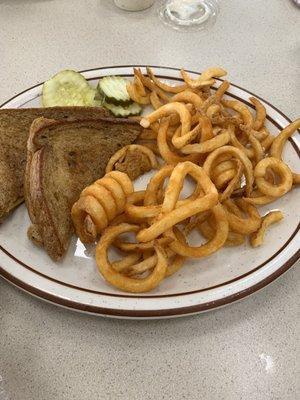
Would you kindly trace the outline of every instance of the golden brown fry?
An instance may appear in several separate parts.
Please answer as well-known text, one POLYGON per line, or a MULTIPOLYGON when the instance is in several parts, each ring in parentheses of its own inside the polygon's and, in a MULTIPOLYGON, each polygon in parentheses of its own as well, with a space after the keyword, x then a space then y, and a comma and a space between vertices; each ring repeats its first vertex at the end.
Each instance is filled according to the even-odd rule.
POLYGON ((291 172, 288 166, 284 162, 279 159, 272 157, 267 157, 259 162, 256 166, 254 172, 255 181, 257 186, 261 193, 268 196, 274 197, 278 197, 282 196, 289 191, 292 187, 293 181, 293 177, 291 172), (275 174, 279 176, 281 181, 275 185, 269 182, 266 178, 266 174, 268 168, 272 170, 275 174))
POLYGON ((194 215, 211 208, 216 204, 218 196, 217 191, 215 187, 203 169, 190 162, 185 162, 177 165, 172 172, 165 193, 164 201, 162 205, 161 215, 157 219, 149 228, 144 229, 137 234, 137 239, 142 242, 146 242, 154 239, 178 223, 194 215), (178 208, 175 208, 186 175, 190 174, 204 190, 205 196, 192 200, 178 208))
MULTIPOLYGON (((218 204, 210 210, 215 219, 216 228, 214 237, 206 243, 198 247, 193 247, 183 243, 179 240, 175 240, 171 242, 169 246, 173 251, 182 256, 196 258, 207 256, 213 253, 223 246, 227 238, 228 234, 228 223, 225 210, 221 204, 218 204)), ((170 231, 165 234, 167 235, 172 234, 172 231, 170 231)))
POLYGON ((201 115, 199 121, 199 122, 201 125, 201 133, 200 142, 204 142, 211 139, 215 136, 213 131, 212 124, 210 120, 207 116, 203 115, 201 115))
POLYGON ((203 197, 196 200, 191 200, 189 204, 172 210, 171 212, 165 214, 162 218, 155 222, 148 228, 144 229, 138 234, 137 239, 142 242, 152 240, 156 238, 169 229, 175 224, 177 224, 194 215, 200 212, 205 211, 211 208, 216 204, 218 195, 214 193, 210 193, 203 197))
POLYGON ((270 133, 266 127, 264 125, 259 131, 253 130, 252 132, 253 136, 261 142, 263 140, 267 138, 270 134, 270 133))
POLYGON ((187 89, 189 87, 185 84, 174 86, 172 86, 162 82, 158 79, 157 79, 153 73, 151 68, 150 67, 146 67, 147 72, 152 81, 154 82, 156 86, 157 86, 164 91, 170 93, 179 93, 187 89))
POLYGON ((203 104, 203 101, 200 96, 190 90, 185 90, 180 93, 173 96, 171 99, 172 102, 180 102, 189 103, 193 104, 193 105, 196 110, 200 110, 203 104))
POLYGON ((169 102, 169 98, 162 89, 155 84, 150 78, 145 76, 142 74, 140 69, 135 68, 134 71, 136 76, 138 76, 144 87, 145 87, 151 91, 155 91, 163 101, 168 102, 169 102))
POLYGON ((230 197, 238 183, 239 183, 242 175, 243 170, 242 163, 238 160, 236 160, 237 168, 235 171, 235 174, 231 180, 228 184, 225 190, 221 193, 219 193, 219 201, 222 202, 230 197))
POLYGON ((197 124, 192 130, 183 135, 181 134, 182 130, 180 126, 175 132, 172 138, 172 144, 178 149, 180 149, 188 143, 189 143, 193 140, 200 135, 201 129, 201 123, 197 124))
POLYGON ((136 279, 128 277, 115 270, 108 259, 108 248, 119 235, 126 232, 137 232, 139 228, 137 225, 122 224, 120 225, 111 227, 107 229, 102 236, 96 248, 96 261, 99 270, 107 282, 120 289, 128 292, 137 293, 146 292, 151 290, 158 286, 165 276, 167 268, 167 258, 163 250, 160 246, 156 245, 154 247, 157 257, 157 262, 152 272, 145 278, 136 279))
MULTIPOLYGON (((152 255, 149 255, 145 257, 144 261, 139 262, 139 263, 132 266, 129 271, 128 276, 137 276, 141 274, 154 268, 157 262, 157 256, 156 254, 152 255)), ((176 254, 167 248, 166 253, 168 257, 168 266, 166 272, 165 277, 171 276, 181 268, 184 262, 185 258, 176 254)))
POLYGON ((217 189, 221 190, 222 188, 236 176, 236 170, 234 169, 228 169, 217 176, 214 180, 214 184, 216 185, 217 189))
POLYGON ((197 153, 195 154, 203 153, 207 153, 211 152, 216 149, 225 145, 229 142, 230 138, 230 133, 226 130, 225 130, 217 136, 204 142, 200 143, 192 144, 188 144, 181 148, 182 153, 186 154, 190 154, 197 153))
POLYGON ((99 202, 92 196, 83 196, 85 197, 80 197, 78 201, 73 205, 71 213, 73 222, 77 235, 83 243, 90 243, 94 242, 96 238, 95 233, 97 233, 104 229, 108 224, 108 220, 105 212, 103 208, 99 202), (91 226, 93 222, 95 227, 91 226), (86 220, 87 216, 91 217, 86 220))
POLYGON ((262 194, 260 191, 256 190, 252 192, 251 197, 243 197, 244 200, 249 203, 255 205, 264 205, 269 204, 273 202, 277 199, 277 197, 267 196, 262 194))
MULTIPOLYGON (((206 239, 210 240, 214 237, 216 233, 214 228, 210 220, 206 220, 197 225, 197 229, 206 239)), ((245 241, 245 237, 239 233, 233 232, 229 230, 227 238, 225 243, 224 246, 228 247, 232 247, 242 245, 245 241)))
POLYGON ((181 124, 181 134, 183 135, 189 132, 191 128, 191 115, 186 106, 178 102, 170 103, 166 104, 159 109, 153 112, 142 119, 140 123, 144 128, 148 128, 151 124, 160 119, 171 114, 175 113, 179 115, 181 124))
POLYGON ((178 201, 180 193, 182 189, 184 180, 187 175, 191 176, 203 190, 205 195, 216 194, 218 193, 214 185, 204 170, 204 169, 188 161, 176 165, 171 174, 165 193, 164 201, 162 205, 162 214, 166 214, 174 209, 178 201))
POLYGON ((185 226, 183 232, 186 235, 190 234, 198 225, 202 223, 208 219, 211 213, 210 209, 209 211, 207 211, 200 213, 197 215, 190 218, 188 223, 185 226))
POLYGON ((227 241, 226 239, 225 246, 231 247, 238 246, 244 244, 245 240, 245 236, 244 236, 240 234, 235 232, 229 231, 227 241))
MULTIPOLYGON (((149 206, 161 204, 160 197, 160 193, 162 190, 165 179, 171 176, 173 170, 176 165, 164 165, 150 180, 147 186, 144 196, 144 205, 149 206)), ((176 201, 176 207, 179 207, 183 205, 189 204, 190 201, 195 199, 204 195, 200 185, 198 185, 190 196, 185 199, 176 201)), ((137 196, 137 193, 134 195, 137 196)), ((138 201, 138 199, 135 200, 138 201)))
POLYGON ((241 116, 243 120, 244 124, 239 127, 245 131, 249 131, 254 128, 253 127, 253 117, 251 113, 248 109, 246 105, 237 100, 222 100, 222 104, 226 107, 235 111, 239 113, 241 116))
POLYGON ((200 156, 196 154, 191 155, 187 156, 181 155, 171 150, 167 140, 167 134, 169 127, 169 121, 168 119, 164 119, 161 123, 157 138, 157 143, 160 154, 166 163, 170 164, 174 164, 179 162, 190 161, 197 163, 200 160, 200 156))
POLYGON ((247 235, 252 233, 256 231, 260 226, 261 222, 261 218, 256 208, 252 205, 248 203, 241 199, 237 199, 236 201, 237 205, 249 216, 246 218, 240 217, 233 213, 230 208, 230 204, 233 200, 225 200, 223 204, 224 204, 229 224, 230 229, 235 232, 239 233, 243 235, 247 235))
POLYGON ((251 144, 252 148, 245 147, 237 138, 233 130, 229 133, 231 134, 230 139, 231 143, 236 147, 243 151, 247 156, 250 159, 254 159, 256 164, 259 161, 263 158, 264 154, 264 150, 262 145, 259 141, 252 133, 254 131, 252 131, 247 135, 248 137, 249 144, 251 144))
POLYGON ((134 78, 134 82, 136 89, 137 93, 141 96, 145 97, 147 96, 147 92, 141 80, 138 75, 135 75, 134 78))
POLYGON ((262 223, 260 227, 257 232, 256 232, 251 235, 250 242, 253 247, 257 247, 263 244, 265 233, 267 228, 272 224, 278 222, 283 219, 283 215, 281 211, 271 211, 262 218, 262 223))
POLYGON ((143 96, 141 96, 138 92, 137 88, 135 85, 135 83, 127 83, 127 86, 126 86, 128 94, 133 101, 139 104, 146 105, 150 103, 150 100, 149 95, 143 96))
MULTIPOLYGON (((127 195, 131 194, 133 191, 133 185, 131 181, 126 174, 123 173, 119 171, 113 171, 106 173, 106 175, 102 179, 104 180, 104 178, 112 178, 119 183, 122 188, 122 189, 126 196, 127 195)), ((101 181, 101 185, 102 183, 103 181, 101 181)), ((96 183, 98 182, 97 180, 96 183)))
POLYGON ((254 135, 251 132, 249 135, 249 143, 251 144, 253 152, 253 156, 248 157, 252 159, 254 159, 255 163, 258 163, 264 156, 264 150, 261 143, 260 143, 258 139, 256 139, 254 135))
POLYGON ((204 169, 209 176, 211 176, 212 167, 216 160, 219 156, 224 154, 232 156, 238 159, 242 162, 246 180, 246 190, 248 198, 251 194, 253 187, 254 178, 252 166, 251 162, 245 154, 240 150, 232 146, 224 146, 215 150, 209 154, 204 163, 203 166, 204 169))
POLYGON ((117 213, 117 206, 115 201, 111 193, 111 192, 101 185, 95 184, 89 186, 82 191, 81 196, 81 197, 86 196, 92 196, 101 204, 104 209, 108 219, 110 220, 114 219, 117 213))
POLYGON ((156 110, 160 108, 164 103, 162 103, 157 94, 157 92, 153 91, 152 91, 150 95, 150 100, 152 107, 156 110))
POLYGON ((95 241, 97 235, 108 226, 109 222, 114 219, 116 215, 123 213, 126 202, 126 197, 133 192, 133 187, 132 183, 126 174, 118 171, 112 171, 83 190, 78 201, 72 206, 71 214, 74 226, 77 234, 82 241, 87 243, 95 241))
POLYGON ((211 120, 212 119, 221 112, 221 108, 220 104, 211 104, 207 109, 206 113, 207 117, 211 120))
MULTIPOLYGON (((300 118, 298 118, 298 119, 291 123, 281 131, 279 135, 275 138, 271 146, 270 153, 271 156, 281 160, 282 156, 283 148, 288 138, 290 138, 295 131, 300 128, 300 118)), ((300 173, 293 173, 293 183, 295 184, 299 184, 300 182, 300 173)))
POLYGON ((224 80, 220 86, 219 86, 214 95, 214 99, 215 103, 219 103, 222 99, 225 93, 229 88, 230 87, 230 83, 228 81, 224 80))
POLYGON ((144 252, 149 250, 153 250, 154 246, 156 244, 163 247, 168 245, 173 239, 169 237, 163 237, 156 240, 157 241, 152 241, 145 243, 137 243, 125 242, 117 238, 114 242, 114 246, 121 250, 121 251, 128 252, 144 252))
POLYGON ((132 253, 118 261, 113 262, 112 265, 113 269, 119 272, 124 272, 137 263, 141 258, 141 254, 139 253, 132 253))
POLYGON ((213 78, 216 77, 221 77, 227 74, 227 73, 224 69, 217 67, 212 67, 214 68, 209 68, 206 70, 199 76, 195 79, 192 79, 188 73, 185 70, 181 69, 181 73, 182 77, 188 86, 195 89, 200 87, 213 85, 215 81, 213 78))
POLYGON ((275 136, 269 135, 264 139, 262 140, 261 144, 265 152, 267 152, 271 146, 275 138, 273 137, 275 136))
POLYGON ((253 97, 248 98, 255 107, 256 111, 256 115, 255 120, 253 124, 253 129, 257 131, 259 131, 264 125, 266 117, 266 110, 263 104, 257 99, 253 97))
POLYGON ((144 199, 145 195, 145 191, 141 191, 139 192, 135 192, 131 194, 132 195, 128 197, 126 206, 125 207, 125 212, 129 217, 136 218, 152 218, 158 216, 161 211, 161 205, 136 205, 136 203, 140 202, 141 198, 144 199))
POLYGON ((155 205, 159 204, 159 201, 157 200, 157 196, 160 189, 161 189, 166 178, 168 178, 171 174, 175 166, 175 164, 168 164, 170 165, 165 165, 159 169, 153 177, 152 177, 148 183, 145 193, 144 204, 145 206, 150 205, 155 205))
POLYGON ((229 160, 225 160, 220 162, 219 164, 215 165, 211 175, 213 180, 219 175, 224 172, 231 169, 235 169, 237 164, 236 165, 235 159, 231 159, 229 160))

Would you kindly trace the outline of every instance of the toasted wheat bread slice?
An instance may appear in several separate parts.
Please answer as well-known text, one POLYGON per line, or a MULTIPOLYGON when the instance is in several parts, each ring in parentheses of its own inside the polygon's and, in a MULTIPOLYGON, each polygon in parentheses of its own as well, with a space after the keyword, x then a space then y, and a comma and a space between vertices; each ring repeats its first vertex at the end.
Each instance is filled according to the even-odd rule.
POLYGON ((105 109, 98 107, 52 107, 50 108, 7 109, 0 109, 0 222, 19 204, 24 200, 23 185, 26 162, 27 150, 27 142, 29 134, 29 129, 33 121, 39 117, 44 117, 59 120, 68 120, 91 119, 110 115, 105 109))
POLYGON ((110 118, 101 118, 97 120, 73 121, 58 121, 40 118, 32 124, 27 146, 28 150, 27 166, 25 175, 26 201, 32 223, 28 233, 30 238, 44 247, 52 259, 57 260, 62 257, 67 250, 73 229, 70 211, 72 206, 79 196, 83 188, 104 175, 107 162, 114 153, 122 147, 131 143, 139 136, 141 129, 138 123, 132 121, 110 118))

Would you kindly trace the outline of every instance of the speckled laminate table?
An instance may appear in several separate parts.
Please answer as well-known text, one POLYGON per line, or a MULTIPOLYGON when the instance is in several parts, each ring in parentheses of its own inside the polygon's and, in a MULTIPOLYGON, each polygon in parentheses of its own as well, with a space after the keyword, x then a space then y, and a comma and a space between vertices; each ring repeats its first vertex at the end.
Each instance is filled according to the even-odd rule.
MULTIPOLYGON (((0 284, 0 400, 106 400, 110 399, 139 400, 146 399, 187 400, 294 400, 300 396, 299 375, 299 342, 296 337, 299 330, 299 264, 270 286, 237 304, 210 313, 188 318, 146 322, 111 320, 78 314, 50 305, 21 292, 1 279, 0 284)), ((139 13, 128 13, 117 10, 110 0, 0 0, 0 103, 29 86, 44 80, 62 68, 86 69, 103 65, 126 64, 150 64, 185 67, 198 70, 211 65, 221 65, 229 71, 232 81, 268 99, 291 118, 299 117, 300 83, 299 77, 300 51, 300 11, 287 0, 221 0, 221 11, 216 26, 207 33, 182 34, 165 28, 156 17, 154 9, 139 13)))

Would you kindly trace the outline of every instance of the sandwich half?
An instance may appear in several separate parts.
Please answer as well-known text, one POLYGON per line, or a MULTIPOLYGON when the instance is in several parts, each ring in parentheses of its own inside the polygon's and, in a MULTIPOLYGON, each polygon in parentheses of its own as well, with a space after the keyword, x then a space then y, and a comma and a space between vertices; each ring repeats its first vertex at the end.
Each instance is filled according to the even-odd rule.
POLYGON ((32 124, 27 145, 27 163, 25 177, 25 198, 32 224, 28 230, 28 237, 45 248, 50 257, 54 260, 60 259, 68 248, 70 239, 73 232, 73 226, 71 218, 71 208, 84 188, 104 175, 107 162, 114 153, 122 147, 135 141, 139 135, 142 129, 138 123, 130 120, 111 118, 102 118, 77 121, 60 121, 38 118, 32 124))

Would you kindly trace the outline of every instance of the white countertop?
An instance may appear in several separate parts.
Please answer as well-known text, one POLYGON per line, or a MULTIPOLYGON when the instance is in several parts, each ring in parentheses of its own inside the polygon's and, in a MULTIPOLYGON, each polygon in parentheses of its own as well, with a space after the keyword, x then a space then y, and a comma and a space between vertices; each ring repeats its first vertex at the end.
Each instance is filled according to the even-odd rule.
MULTIPOLYGON (((216 311, 188 318, 154 321, 130 321, 112 320, 78 314, 50 305, 21 292, 0 278, 0 400, 109 400, 173 399, 204 400, 293 400, 300 397, 299 370, 299 287, 300 277, 299 264, 273 284, 238 303, 216 311)), ((146 64, 172 66, 198 70, 213 65, 220 65, 229 71, 229 79, 270 101, 292 119, 299 116, 300 87, 299 66, 300 11, 287 0, 221 0, 221 12, 214 28, 206 33, 179 33, 163 26, 156 16, 154 9, 138 13, 129 13, 116 9, 111 0, 0 0, 0 104, 17 93, 45 79, 64 68, 85 69, 102 66, 132 64, 146 64)))

